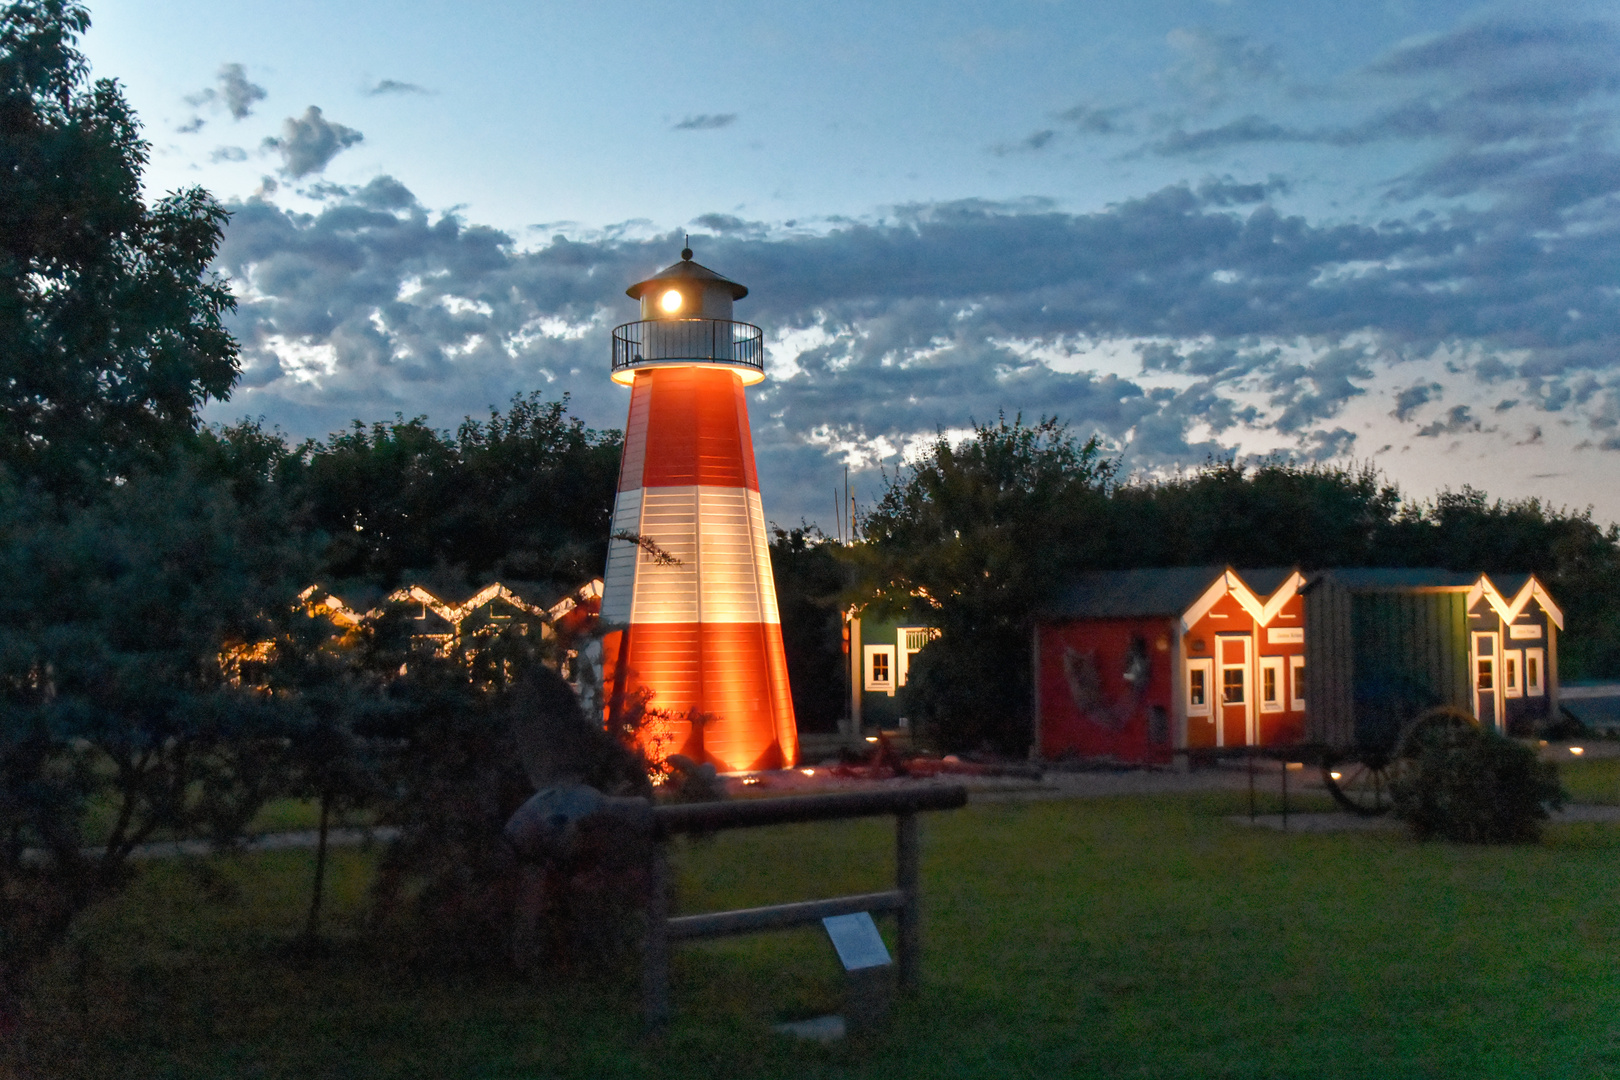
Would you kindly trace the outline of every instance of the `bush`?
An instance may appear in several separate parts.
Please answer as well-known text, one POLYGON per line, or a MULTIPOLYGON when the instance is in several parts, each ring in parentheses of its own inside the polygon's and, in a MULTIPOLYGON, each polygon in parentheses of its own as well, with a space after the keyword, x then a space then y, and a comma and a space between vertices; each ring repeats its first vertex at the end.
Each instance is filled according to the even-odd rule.
POLYGON ((1565 796, 1552 763, 1542 761, 1532 748, 1447 713, 1429 715, 1409 732, 1400 750, 1401 766, 1391 786, 1395 812, 1419 841, 1436 838, 1467 843, 1530 843, 1538 840, 1549 809, 1562 806, 1565 796))

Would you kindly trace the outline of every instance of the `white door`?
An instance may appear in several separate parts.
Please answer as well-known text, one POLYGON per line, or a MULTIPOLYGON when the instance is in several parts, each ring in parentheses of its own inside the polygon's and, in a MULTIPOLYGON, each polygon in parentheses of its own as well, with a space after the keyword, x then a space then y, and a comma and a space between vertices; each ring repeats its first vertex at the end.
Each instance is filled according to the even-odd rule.
POLYGON ((1502 730, 1500 653, 1500 635, 1494 632, 1478 632, 1473 635, 1473 684, 1474 712, 1481 725, 1502 730))

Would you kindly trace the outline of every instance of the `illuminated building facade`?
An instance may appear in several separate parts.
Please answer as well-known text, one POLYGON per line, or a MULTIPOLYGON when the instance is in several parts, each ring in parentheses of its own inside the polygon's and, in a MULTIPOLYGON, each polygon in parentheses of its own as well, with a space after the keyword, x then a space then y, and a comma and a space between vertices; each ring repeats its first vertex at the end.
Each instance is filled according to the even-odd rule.
POLYGON ((748 289, 692 261, 687 248, 681 261, 626 291, 641 304, 641 319, 615 329, 612 379, 632 389, 602 600, 604 687, 610 712, 651 692, 650 706, 667 717, 666 746, 729 772, 791 766, 797 756, 797 736, 744 391, 764 379, 762 331, 731 319, 733 305, 748 289))

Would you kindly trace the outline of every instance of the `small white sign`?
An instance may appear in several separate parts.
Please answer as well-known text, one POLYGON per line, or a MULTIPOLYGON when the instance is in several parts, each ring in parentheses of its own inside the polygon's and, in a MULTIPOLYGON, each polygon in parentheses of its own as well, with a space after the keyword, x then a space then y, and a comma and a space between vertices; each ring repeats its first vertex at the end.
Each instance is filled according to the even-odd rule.
POLYGON ((1509 636, 1511 640, 1534 640, 1541 639, 1543 635, 1543 627, 1539 624, 1531 625, 1509 625, 1509 636))
POLYGON ((869 912, 860 912, 854 914, 828 917, 821 920, 846 970, 851 971, 890 964, 891 958, 869 912))
POLYGON ((1304 639, 1304 629, 1300 627, 1277 627, 1267 629, 1267 643, 1272 644, 1279 644, 1302 643, 1304 639))

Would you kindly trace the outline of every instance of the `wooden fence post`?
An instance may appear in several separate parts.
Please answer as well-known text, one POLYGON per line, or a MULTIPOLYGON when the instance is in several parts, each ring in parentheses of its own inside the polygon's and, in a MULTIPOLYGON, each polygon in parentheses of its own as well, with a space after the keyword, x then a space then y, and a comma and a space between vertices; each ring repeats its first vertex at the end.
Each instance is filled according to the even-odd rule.
POLYGON ((920 899, 918 827, 916 813, 897 814, 896 831, 897 888, 902 895, 902 905, 898 913, 899 984, 904 990, 913 991, 918 987, 920 975, 920 899))

